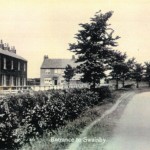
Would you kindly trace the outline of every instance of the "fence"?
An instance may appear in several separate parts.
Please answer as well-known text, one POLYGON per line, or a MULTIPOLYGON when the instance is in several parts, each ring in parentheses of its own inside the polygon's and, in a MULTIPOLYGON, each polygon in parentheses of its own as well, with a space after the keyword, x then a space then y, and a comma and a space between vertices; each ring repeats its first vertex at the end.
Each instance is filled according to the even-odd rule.
POLYGON ((54 85, 48 86, 40 86, 36 85, 30 86, 0 86, 0 92, 1 96, 3 94, 15 93, 14 94, 16 93, 30 91, 42 91, 56 89, 61 89, 76 88, 89 88, 87 84, 76 84, 74 85, 68 85, 70 86, 66 85, 56 85, 52 86, 54 85))
MULTIPOLYGON (((67 85, 59 85, 43 86, 34 85, 32 86, 0 86, 0 95, 8 94, 10 93, 14 94, 23 92, 32 91, 42 91, 56 89, 63 89, 78 88, 90 88, 89 84, 70 84, 69 86, 67 85)), ((110 86, 107 84, 100 84, 102 85, 97 85, 98 87, 101 86, 110 86)))

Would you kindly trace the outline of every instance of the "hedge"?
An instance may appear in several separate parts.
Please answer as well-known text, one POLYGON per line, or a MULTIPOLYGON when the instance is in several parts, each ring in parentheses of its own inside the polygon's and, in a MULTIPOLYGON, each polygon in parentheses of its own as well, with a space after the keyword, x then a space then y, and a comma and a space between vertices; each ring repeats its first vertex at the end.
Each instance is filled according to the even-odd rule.
POLYGON ((34 138, 43 136, 43 132, 56 130, 59 126, 65 125, 68 120, 70 121, 74 119, 80 115, 84 110, 88 108, 103 102, 104 98, 105 98, 110 96, 110 90, 106 87, 101 87, 95 91, 91 91, 87 89, 83 89, 61 90, 55 90, 40 92, 29 93, 14 95, 10 95, 0 100, 0 143, 1 149, 16 149, 20 147, 23 143, 29 142, 30 138, 34 138))

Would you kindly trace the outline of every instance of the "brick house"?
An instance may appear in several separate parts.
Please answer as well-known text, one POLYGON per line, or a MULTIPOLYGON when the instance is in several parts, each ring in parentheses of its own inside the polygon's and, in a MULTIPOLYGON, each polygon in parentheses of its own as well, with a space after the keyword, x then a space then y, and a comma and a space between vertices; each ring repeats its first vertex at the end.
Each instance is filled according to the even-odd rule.
POLYGON ((3 87, 23 86, 26 86, 27 76, 27 60, 26 60, 22 57, 16 54, 16 50, 15 47, 11 47, 11 49, 8 44, 3 44, 2 39, 0 42, 0 85, 1 89, 7 89, 3 87))
MULTIPOLYGON (((75 62, 75 58, 73 55, 72 59, 49 59, 48 56, 44 56, 44 59, 40 69, 40 85, 43 86, 57 85, 61 85, 66 84, 65 81, 65 79, 63 77, 65 69, 67 65, 72 65, 70 66, 75 67, 78 65, 75 62)), ((81 83, 80 80, 81 75, 79 74, 77 74, 71 79, 70 84, 74 84, 81 83)))

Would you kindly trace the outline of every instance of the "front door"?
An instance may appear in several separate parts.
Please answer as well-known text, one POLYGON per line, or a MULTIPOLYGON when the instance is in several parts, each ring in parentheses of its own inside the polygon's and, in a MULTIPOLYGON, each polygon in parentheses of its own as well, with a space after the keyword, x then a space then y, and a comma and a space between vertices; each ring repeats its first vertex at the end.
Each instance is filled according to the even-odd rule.
POLYGON ((54 85, 57 85, 58 84, 56 78, 54 81, 54 85))

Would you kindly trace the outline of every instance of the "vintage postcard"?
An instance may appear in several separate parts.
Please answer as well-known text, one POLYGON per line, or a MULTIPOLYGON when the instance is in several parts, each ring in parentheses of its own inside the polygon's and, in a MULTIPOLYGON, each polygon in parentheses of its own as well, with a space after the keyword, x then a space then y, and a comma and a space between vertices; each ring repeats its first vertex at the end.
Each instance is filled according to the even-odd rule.
POLYGON ((0 150, 142 150, 150 150, 150 56, 150 44, 149 40, 150 24, 150 0, 127 0, 125 1, 117 0, 17 0, 0 0, 0 150))

